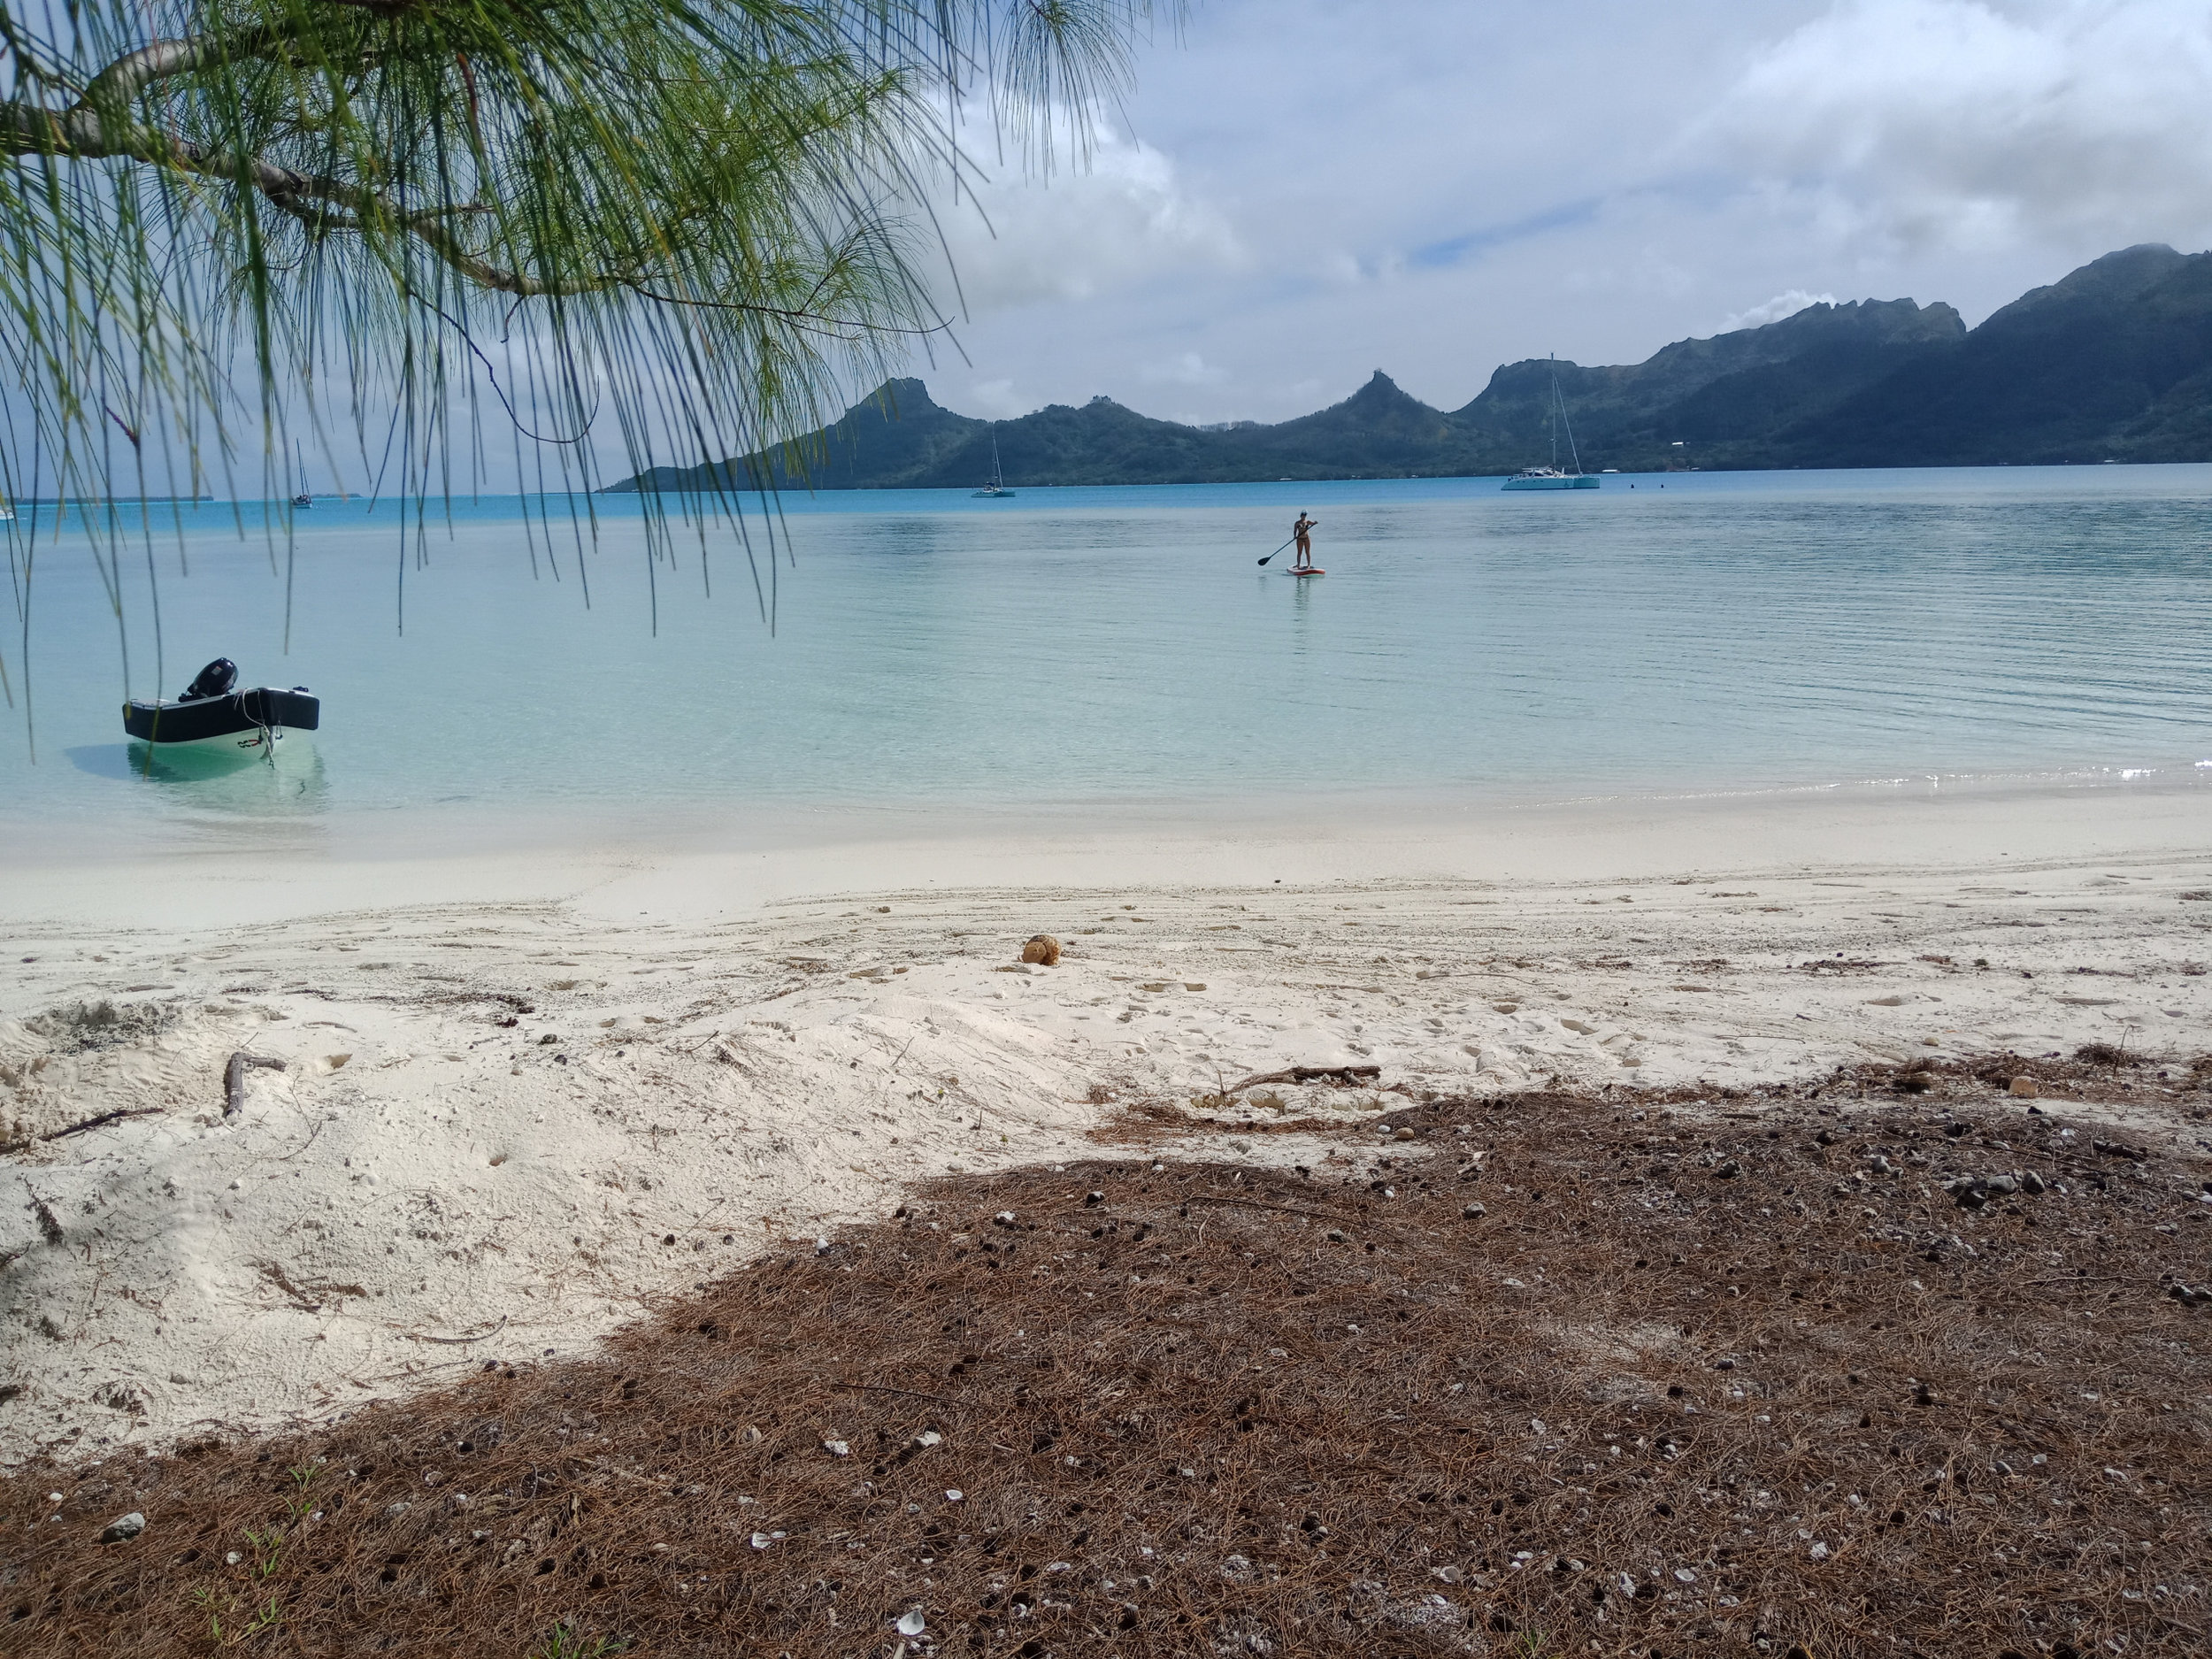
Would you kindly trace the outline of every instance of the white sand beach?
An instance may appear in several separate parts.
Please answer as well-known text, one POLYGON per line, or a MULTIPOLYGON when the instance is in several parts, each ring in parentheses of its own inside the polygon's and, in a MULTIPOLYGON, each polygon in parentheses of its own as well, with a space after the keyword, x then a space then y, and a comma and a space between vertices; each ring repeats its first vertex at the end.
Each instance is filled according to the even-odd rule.
MULTIPOLYGON (((798 831, 435 846, 295 826, 131 850, 49 847, 15 862, 0 900, 0 1111, 7 1138, 0 1461, 325 1417, 499 1357, 576 1352, 654 1302, 780 1241, 895 1207, 907 1182, 935 1173, 1095 1155, 1088 1133, 1134 1104, 1184 1109, 1248 1075, 1294 1065, 1379 1065, 1383 1090, 1492 1092, 1549 1079, 1640 1090, 1809 1077, 1861 1060, 2062 1050, 2096 1040, 2177 1059, 2212 1047, 2212 792, 2117 786, 2021 791, 1893 790, 1486 811, 1309 812, 1273 826, 1165 816, 889 833, 798 831), (225 1116, 224 1067, 240 1051, 284 1064, 246 1072, 242 1107, 225 1116), (1045 932, 1065 945, 1058 967, 1021 967, 1022 941, 1045 932)), ((1248 1092, 1256 1117, 1377 1110, 1372 1089, 1275 1087, 1248 1092)), ((1282 1164, 1319 1156, 1303 1137, 1227 1135, 1210 1152, 1282 1164)))

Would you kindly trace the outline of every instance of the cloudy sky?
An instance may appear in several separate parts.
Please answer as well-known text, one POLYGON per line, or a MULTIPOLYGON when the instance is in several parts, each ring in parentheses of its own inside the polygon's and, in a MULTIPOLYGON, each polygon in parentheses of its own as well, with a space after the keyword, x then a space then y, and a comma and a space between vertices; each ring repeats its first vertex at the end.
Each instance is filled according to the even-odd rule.
POLYGON ((1145 412, 1188 421, 1286 418, 1340 399, 1379 366, 1425 401, 1455 408, 1477 394, 1498 363, 1549 352, 1589 364, 1639 360, 1669 341, 1773 318, 1814 297, 1947 299, 1973 323, 2006 301, 2114 247, 2159 240, 2193 252, 2212 245, 2212 6, 2176 0, 1197 0, 1179 39, 1163 38, 1140 58, 1138 90, 1086 174, 1030 183, 1008 166, 982 192, 992 228, 971 213, 949 221, 967 315, 957 354, 917 365, 941 402, 967 413, 1000 417, 1103 393, 1145 412))

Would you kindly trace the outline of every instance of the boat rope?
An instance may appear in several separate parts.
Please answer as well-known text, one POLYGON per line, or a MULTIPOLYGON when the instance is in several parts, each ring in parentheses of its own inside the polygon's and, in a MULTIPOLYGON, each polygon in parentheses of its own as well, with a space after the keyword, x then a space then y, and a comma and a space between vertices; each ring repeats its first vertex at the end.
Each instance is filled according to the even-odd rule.
POLYGON ((240 717, 253 722, 259 734, 260 757, 273 768, 276 735, 269 717, 269 701, 264 687, 258 703, 250 705, 246 699, 254 693, 244 691, 233 694, 232 700, 240 717))

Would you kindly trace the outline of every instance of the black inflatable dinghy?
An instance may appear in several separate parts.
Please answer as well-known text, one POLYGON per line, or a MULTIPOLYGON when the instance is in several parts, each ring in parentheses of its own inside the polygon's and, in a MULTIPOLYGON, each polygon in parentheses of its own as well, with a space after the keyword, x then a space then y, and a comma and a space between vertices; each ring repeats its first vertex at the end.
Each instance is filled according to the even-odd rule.
POLYGON ((218 659, 204 668, 177 702, 126 702, 122 710, 127 735, 166 749, 189 749, 255 756, 270 754, 288 731, 315 731, 319 726, 319 702, 303 687, 234 689, 238 670, 229 659, 218 659))

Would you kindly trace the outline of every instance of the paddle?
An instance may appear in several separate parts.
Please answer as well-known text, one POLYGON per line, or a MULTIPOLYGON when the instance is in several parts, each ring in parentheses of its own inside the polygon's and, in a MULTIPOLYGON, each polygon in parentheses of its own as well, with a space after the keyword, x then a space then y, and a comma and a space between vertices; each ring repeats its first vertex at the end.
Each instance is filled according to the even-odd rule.
POLYGON ((1257 561, 1258 565, 1264 566, 1270 563, 1273 557, 1279 555, 1282 551, 1290 547, 1297 537, 1294 536, 1269 555, 1257 561))

